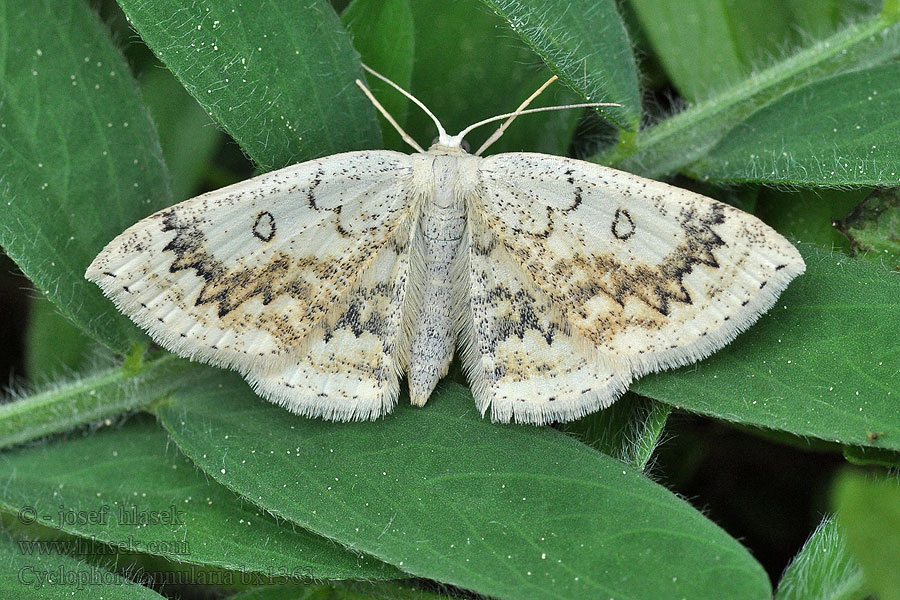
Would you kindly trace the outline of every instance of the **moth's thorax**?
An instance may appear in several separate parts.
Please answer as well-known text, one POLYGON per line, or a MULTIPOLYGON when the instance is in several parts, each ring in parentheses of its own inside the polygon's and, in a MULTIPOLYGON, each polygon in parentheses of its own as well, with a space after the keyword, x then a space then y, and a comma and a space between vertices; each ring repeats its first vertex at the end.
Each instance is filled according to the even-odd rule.
MULTIPOLYGON (((417 183, 416 187, 422 191, 427 203, 440 209, 447 209, 457 206, 460 214, 463 209, 463 199, 473 193, 477 176, 477 170, 482 158, 468 154, 458 147, 447 147, 435 145, 428 152, 413 155, 414 162, 413 175, 417 183)), ((426 205, 425 210, 430 210, 426 205)))

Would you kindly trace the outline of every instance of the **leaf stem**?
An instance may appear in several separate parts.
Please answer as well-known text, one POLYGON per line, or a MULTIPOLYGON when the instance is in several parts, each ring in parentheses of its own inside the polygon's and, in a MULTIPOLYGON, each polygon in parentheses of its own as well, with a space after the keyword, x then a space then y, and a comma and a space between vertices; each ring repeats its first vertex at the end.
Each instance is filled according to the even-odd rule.
POLYGON ((142 363, 140 370, 118 366, 66 383, 61 384, 40 393, 0 405, 0 448, 37 439, 51 434, 63 432, 78 426, 115 416, 127 411, 143 408, 183 383, 185 374, 193 370, 188 362, 169 353, 160 358, 142 363))
POLYGON ((592 160, 606 163, 649 177, 657 177, 679 171, 704 155, 734 126, 762 106, 785 93, 815 80, 841 72, 881 63, 900 54, 900 16, 888 5, 900 4, 900 0, 888 0, 881 15, 852 25, 747 78, 735 85, 639 133, 634 143, 620 143, 611 154, 593 156, 592 160))

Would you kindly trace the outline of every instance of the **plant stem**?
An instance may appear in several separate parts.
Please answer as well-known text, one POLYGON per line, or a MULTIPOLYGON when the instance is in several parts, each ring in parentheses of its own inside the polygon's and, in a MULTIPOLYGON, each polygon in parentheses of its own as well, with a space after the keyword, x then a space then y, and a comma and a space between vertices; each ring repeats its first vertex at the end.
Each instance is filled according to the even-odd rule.
POLYGON ((596 155, 590 159, 650 177, 657 177, 679 171, 707 153, 734 126, 759 108, 785 93, 815 80, 841 72, 879 64, 900 54, 900 9, 895 10, 888 7, 900 3, 896 0, 888 0, 881 15, 849 26, 831 36, 808 47, 760 72, 751 75, 739 83, 639 133, 636 140, 627 139, 607 155, 596 155))
POLYGON ((0 406, 0 448, 40 438, 52 434, 69 430, 77 426, 116 416, 124 412, 146 407, 184 382, 184 375, 191 370, 189 363, 169 353, 158 359, 143 363, 138 372, 130 372, 121 366, 108 369, 27 397, 0 406))

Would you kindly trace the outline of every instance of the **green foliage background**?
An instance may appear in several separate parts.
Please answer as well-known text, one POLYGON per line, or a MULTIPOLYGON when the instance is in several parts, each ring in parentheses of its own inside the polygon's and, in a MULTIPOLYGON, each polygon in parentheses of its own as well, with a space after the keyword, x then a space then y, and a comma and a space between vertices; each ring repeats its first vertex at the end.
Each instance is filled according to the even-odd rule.
MULTIPOLYGON (((833 598, 900 598, 900 490, 893 471, 900 462, 900 150, 900 1, 666 0, 360 0, 330 3, 324 0, 129 0, 93 5, 81 0, 0 0, 0 247, 33 284, 28 321, 12 309, 2 315, 9 340, 25 339, 25 355, 11 359, 31 385, 0 407, 0 523, 0 597, 198 597, 211 592, 241 600, 287 598, 436 598, 474 593, 499 598, 833 598), (411 91, 454 132, 479 119, 509 111, 552 73, 562 81, 538 101, 545 105, 594 100, 622 104, 602 114, 563 111, 521 118, 491 150, 570 154, 689 187, 756 213, 797 243, 809 267, 766 316, 729 346, 699 364, 643 378, 614 407, 563 427, 499 426, 481 419, 457 369, 421 411, 403 405, 376 423, 333 424, 298 418, 257 398, 238 377, 148 349, 148 339, 81 275, 103 245, 141 217, 196 193, 313 157, 366 148, 406 149, 356 88, 361 59, 411 91), (771 460, 743 491, 742 517, 704 513, 712 498, 678 496, 703 471, 705 446, 733 433, 740 442, 717 468, 760 447, 823 471, 813 505, 787 525, 792 503, 775 483, 796 476, 788 460, 771 460), (787 528, 810 534, 808 542, 774 567, 757 542, 766 532, 787 528), (27 549, 33 539, 88 551, 44 555, 27 549), (90 513, 109 506, 104 519, 61 518, 90 513), (130 514, 170 515, 135 525, 130 514)), ((422 145, 435 136, 430 120, 396 93, 372 80, 375 93, 422 145)), ((22 279, 3 276, 2 301, 15 309, 22 279)), ((487 127, 470 136, 475 147, 491 132, 487 127)))

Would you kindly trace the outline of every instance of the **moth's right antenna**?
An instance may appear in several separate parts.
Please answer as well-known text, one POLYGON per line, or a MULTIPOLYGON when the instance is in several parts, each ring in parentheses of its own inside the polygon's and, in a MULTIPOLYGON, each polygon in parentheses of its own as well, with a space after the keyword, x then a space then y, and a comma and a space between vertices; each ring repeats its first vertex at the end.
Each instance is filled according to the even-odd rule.
MULTIPOLYGON (((495 116, 470 125, 458 134, 454 136, 449 136, 435 115, 420 101, 414 96, 389 79, 362 63, 363 68, 371 74, 391 86, 417 105, 433 120, 439 133, 438 144, 449 147, 460 147, 463 139, 467 133, 480 126, 503 119, 507 119, 482 145, 473 155, 478 156, 497 140, 518 116, 540 112, 578 108, 613 106, 622 106, 615 103, 585 103, 527 109, 528 105, 551 84, 559 78, 554 75, 530 96, 513 112, 495 116)), ((424 153, 424 149, 415 142, 400 126, 374 96, 361 80, 357 79, 356 83, 363 91, 373 104, 397 131, 405 142, 418 151, 424 153)))
POLYGON ((508 127, 523 110, 550 85, 558 79, 558 75, 554 75, 549 79, 530 96, 524 101, 520 105, 514 112, 478 149, 475 153, 477 157, 483 152, 498 139, 499 139, 508 127))
POLYGON ((616 103, 585 103, 525 109, 543 90, 559 78, 555 74, 529 97, 513 112, 495 116, 470 125, 451 139, 461 139, 472 130, 486 124, 503 119, 507 119, 482 145, 473 155, 478 156, 499 138, 510 124, 520 115, 531 114, 540 112, 591 107, 622 106, 616 103))

